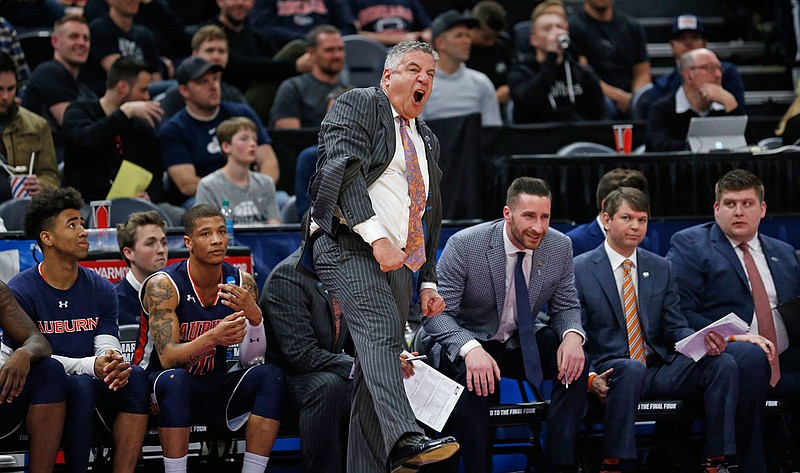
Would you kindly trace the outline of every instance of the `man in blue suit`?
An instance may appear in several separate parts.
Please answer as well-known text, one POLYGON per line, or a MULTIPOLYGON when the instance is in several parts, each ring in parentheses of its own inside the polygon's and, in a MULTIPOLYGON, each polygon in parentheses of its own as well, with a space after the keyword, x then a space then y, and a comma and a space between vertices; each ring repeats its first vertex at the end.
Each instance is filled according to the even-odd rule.
MULTIPOLYGON (((740 378, 744 380, 738 403, 740 415, 747 408, 763 412, 764 401, 770 384, 776 387, 779 394, 800 393, 800 347, 788 347, 788 336, 782 319, 774 306, 800 295, 800 265, 791 246, 758 232, 760 221, 765 216, 764 185, 758 177, 745 170, 733 170, 722 177, 716 184, 714 210, 715 222, 689 228, 673 235, 667 258, 672 262, 679 290, 681 310, 693 328, 702 327, 732 312, 750 324, 750 332, 763 335, 776 345, 779 357, 772 362, 772 379, 762 379, 760 372, 754 373, 746 366, 748 360, 739 361, 740 378), (755 281, 756 294, 765 294, 757 299, 750 288, 755 281), (757 306, 766 307, 759 317, 757 306), (748 387, 751 392, 743 398, 744 389, 748 387), (752 265, 754 271, 748 271, 746 265, 752 265), (763 298, 763 304, 756 304, 763 298)), ((748 432, 755 433, 752 445, 761 447, 759 416, 748 432)), ((759 455, 761 469, 743 467, 745 471, 764 471, 763 455, 759 455)), ((736 433, 740 456, 742 456, 741 431, 736 433)))
MULTIPOLYGON (((621 187, 606 196, 602 223, 607 234, 606 243, 575 259, 576 284, 583 312, 583 322, 588 338, 586 349, 590 365, 589 388, 606 406, 604 460, 601 472, 637 472, 634 424, 640 397, 697 398, 704 401, 707 426, 707 472, 726 472, 736 453, 734 425, 739 378, 734 357, 725 351, 738 351, 751 357, 762 349, 769 351, 772 345, 761 336, 750 334, 736 336, 735 340, 748 342, 728 345, 726 339, 713 331, 705 337, 706 356, 696 362, 674 350, 675 343, 694 332, 680 312, 678 292, 669 262, 661 257, 638 247, 645 235, 649 216, 649 198, 637 188, 621 187)), ((753 420, 741 418, 749 423, 738 425, 746 429, 753 420)))
MULTIPOLYGON (((587 376, 582 345, 585 339, 580 320, 580 309, 574 285, 574 273, 569 239, 557 231, 549 228, 551 197, 547 184, 540 179, 524 177, 514 180, 508 190, 502 219, 477 225, 458 232, 449 239, 438 263, 439 291, 447 305, 441 316, 424 318, 422 340, 436 342, 430 351, 432 362, 439 370, 467 387, 445 430, 452 431, 464 447, 461 451, 466 472, 490 472, 488 405, 499 397, 498 382, 501 375, 530 381, 537 389, 543 379, 555 380, 548 417, 550 425, 547 446, 548 460, 553 471, 576 471, 574 454, 579 422, 583 415, 586 401, 585 386, 587 376), (547 326, 535 319, 546 304, 550 320, 547 326)), ((458 462, 452 462, 453 472, 458 462)))
MULTIPOLYGON (((596 192, 596 202, 598 213, 597 217, 590 222, 578 226, 565 234, 572 240, 573 257, 595 249, 605 241, 606 237, 605 231, 602 226, 603 203, 609 193, 622 186, 637 188, 644 193, 648 193, 648 181, 642 172, 634 169, 615 168, 604 174, 599 181, 596 192)), ((656 251, 650 244, 649 238, 645 236, 641 246, 646 249, 656 251)))

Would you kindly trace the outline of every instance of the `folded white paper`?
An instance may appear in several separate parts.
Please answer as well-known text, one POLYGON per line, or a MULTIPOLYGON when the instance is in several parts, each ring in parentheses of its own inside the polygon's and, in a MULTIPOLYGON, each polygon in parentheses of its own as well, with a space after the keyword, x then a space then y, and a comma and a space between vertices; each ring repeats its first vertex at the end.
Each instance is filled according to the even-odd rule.
POLYGON ((711 331, 715 332, 724 338, 734 335, 739 335, 748 333, 749 328, 748 324, 735 314, 731 312, 724 317, 708 325, 702 329, 675 343, 675 350, 680 353, 692 358, 695 362, 699 360, 707 354, 707 349, 704 339, 711 331))
MULTIPOLYGON (((417 420, 422 422, 438 432, 442 430, 463 391, 464 387, 436 370, 422 361, 418 360, 410 362, 414 364, 414 376, 404 380, 404 387, 411 406, 417 420)), ((409 352, 405 351, 403 353, 410 357, 409 352)))

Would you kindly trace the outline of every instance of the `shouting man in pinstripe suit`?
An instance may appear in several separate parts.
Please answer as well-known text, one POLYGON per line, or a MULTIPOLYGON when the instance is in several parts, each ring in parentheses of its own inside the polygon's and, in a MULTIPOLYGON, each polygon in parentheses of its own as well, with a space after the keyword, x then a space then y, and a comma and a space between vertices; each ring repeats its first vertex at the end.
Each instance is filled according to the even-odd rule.
POLYGON ((403 347, 403 330, 413 288, 414 275, 416 271, 423 316, 434 317, 442 312, 445 303, 438 293, 435 262, 441 220, 439 141, 418 117, 432 91, 437 55, 425 42, 402 42, 387 54, 380 87, 350 90, 334 102, 320 128, 317 172, 311 182, 312 220, 304 253, 313 248, 313 267, 322 282, 340 302, 357 351, 347 460, 349 472, 415 471, 418 466, 450 457, 459 447, 452 437, 433 440, 423 435, 405 395, 399 356, 403 347))
MULTIPOLYGON (((483 473, 492 471, 489 452, 489 403, 498 401, 500 376, 528 380, 537 390, 543 379, 554 380, 554 385, 548 415, 549 427, 547 453, 550 472, 576 472, 574 455, 579 423, 585 409, 587 377, 582 344, 585 339, 575 284, 571 243, 568 237, 549 227, 552 194, 542 179, 522 177, 512 182, 508 190, 502 219, 477 225, 460 231, 449 239, 439 261, 440 289, 447 306, 444 315, 423 321, 421 340, 436 341, 431 350, 432 360, 439 370, 467 387, 444 430, 453 432, 464 446, 462 453, 467 473, 483 473), (547 310, 550 319, 546 326, 536 320, 540 310, 547 310)), ((451 461, 447 471, 458 472, 458 462, 451 461)))

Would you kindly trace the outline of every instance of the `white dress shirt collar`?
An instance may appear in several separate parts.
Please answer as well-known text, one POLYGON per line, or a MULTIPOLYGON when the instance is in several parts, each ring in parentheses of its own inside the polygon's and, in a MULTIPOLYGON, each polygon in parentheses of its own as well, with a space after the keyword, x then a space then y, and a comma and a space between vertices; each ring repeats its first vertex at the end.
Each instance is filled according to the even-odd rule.
MULTIPOLYGON (((415 134, 416 130, 416 118, 411 118, 413 119, 407 119, 408 127, 412 129, 415 134)), ((393 118, 396 122, 400 115, 396 110, 393 105, 392 106, 390 102, 390 106, 392 111, 392 113, 393 118)))
POLYGON ((725 110, 725 106, 717 102, 712 102, 710 109, 704 112, 699 111, 693 108, 691 105, 682 85, 675 94, 676 104, 675 113, 680 114, 685 113, 691 109, 700 116, 706 116, 712 110, 720 111, 725 110))
MULTIPOLYGON (((758 237, 758 233, 757 232, 753 239, 746 242, 750 250, 754 250, 762 253, 760 241, 758 237)), ((740 243, 734 240, 725 234, 725 236, 731 245, 736 249, 739 247, 740 243)))
POLYGON ((137 281, 133 274, 132 270, 129 269, 125 277, 126 281, 138 292, 136 293, 140 292, 142 285, 141 283, 137 281))
POLYGON ((633 264, 633 269, 638 267, 637 251, 635 251, 628 257, 623 256, 610 247, 607 240, 604 243, 604 248, 606 252, 610 262, 612 271, 614 271, 621 266, 626 259, 630 260, 633 264))

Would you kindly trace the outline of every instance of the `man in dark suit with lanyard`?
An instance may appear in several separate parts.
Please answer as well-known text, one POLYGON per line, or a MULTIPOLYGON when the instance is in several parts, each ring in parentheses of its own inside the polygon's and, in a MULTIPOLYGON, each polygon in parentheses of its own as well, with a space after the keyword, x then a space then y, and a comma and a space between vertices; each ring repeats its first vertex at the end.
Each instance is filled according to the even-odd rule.
POLYGON ((418 466, 448 458, 459 448, 452 436, 434 440, 423 435, 404 392, 399 356, 403 348, 403 330, 416 274, 423 316, 433 317, 444 310, 444 300, 438 295, 435 260, 441 222, 439 141, 418 117, 432 91, 437 55, 425 42, 404 42, 394 46, 387 56, 379 88, 353 89, 336 100, 320 126, 318 168, 309 188, 312 201, 310 236, 306 238, 305 253, 312 249, 314 270, 326 288, 339 300, 357 351, 354 374, 354 390, 348 446, 348 471, 363 473, 393 471, 414 471, 418 466))

